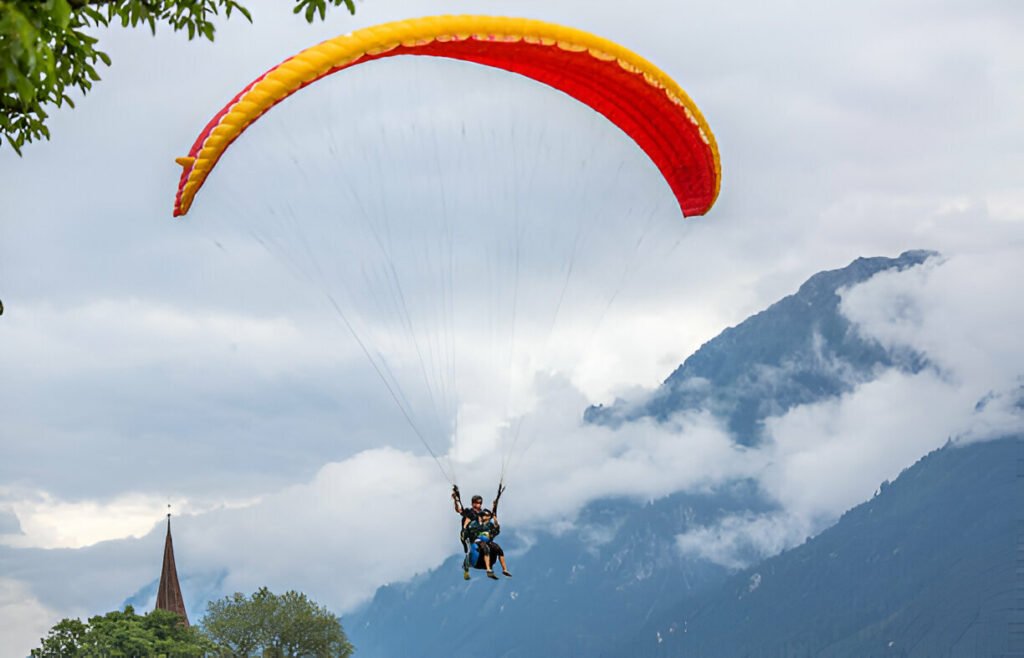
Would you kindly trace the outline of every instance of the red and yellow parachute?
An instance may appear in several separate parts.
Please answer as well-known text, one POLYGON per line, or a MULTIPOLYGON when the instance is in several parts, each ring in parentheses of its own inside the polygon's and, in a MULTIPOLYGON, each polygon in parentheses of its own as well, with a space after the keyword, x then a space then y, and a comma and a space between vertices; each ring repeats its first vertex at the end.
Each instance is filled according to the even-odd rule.
POLYGON ((392 22, 339 36, 303 51, 266 72, 243 89, 209 122, 194 142, 188 156, 176 160, 183 168, 173 210, 175 217, 186 214, 200 188, 226 149, 258 118, 287 97, 323 77, 361 63, 402 55, 434 56, 469 61, 514 72, 554 87, 600 112, 632 138, 654 162, 670 186, 685 216, 704 214, 713 206, 720 188, 721 170, 717 145, 704 117, 681 87, 653 64, 622 46, 580 30, 530 19, 484 16, 437 16, 392 22))

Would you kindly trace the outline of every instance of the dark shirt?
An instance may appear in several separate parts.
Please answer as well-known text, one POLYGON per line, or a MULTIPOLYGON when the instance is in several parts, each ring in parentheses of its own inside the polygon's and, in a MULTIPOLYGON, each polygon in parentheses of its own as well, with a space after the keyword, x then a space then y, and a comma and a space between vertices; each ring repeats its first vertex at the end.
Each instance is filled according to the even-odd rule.
POLYGON ((467 508, 463 508, 461 515, 464 520, 467 520, 471 523, 477 521, 479 516, 479 512, 471 507, 467 508))

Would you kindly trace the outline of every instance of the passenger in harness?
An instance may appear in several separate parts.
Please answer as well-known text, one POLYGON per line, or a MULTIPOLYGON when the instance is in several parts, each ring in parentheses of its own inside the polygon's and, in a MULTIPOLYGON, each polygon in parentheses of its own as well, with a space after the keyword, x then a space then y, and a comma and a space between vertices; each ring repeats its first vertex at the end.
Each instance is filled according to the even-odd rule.
POLYGON ((469 572, 470 568, 485 569, 488 578, 498 580, 492 569, 492 564, 495 558, 500 562, 504 576, 511 578, 512 574, 509 572, 503 550, 499 544, 494 540, 500 532, 500 525, 489 509, 479 511, 478 519, 469 523, 465 531, 465 538, 469 545, 464 564, 464 579, 469 580, 470 576, 469 572))

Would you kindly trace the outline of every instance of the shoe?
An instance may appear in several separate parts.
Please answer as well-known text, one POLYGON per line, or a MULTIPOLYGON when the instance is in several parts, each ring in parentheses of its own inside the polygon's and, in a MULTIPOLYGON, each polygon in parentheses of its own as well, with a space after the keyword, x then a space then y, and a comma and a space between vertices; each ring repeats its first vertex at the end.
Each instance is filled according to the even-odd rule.
POLYGON ((464 570, 464 580, 470 580, 470 574, 468 570, 464 570))
POLYGON ((509 571, 505 570, 502 571, 504 572, 502 572, 505 577, 510 578, 512 577, 512 575, 509 571))
POLYGON ((489 570, 485 573, 487 573, 487 577, 496 580, 499 578, 494 574, 494 572, 489 570))

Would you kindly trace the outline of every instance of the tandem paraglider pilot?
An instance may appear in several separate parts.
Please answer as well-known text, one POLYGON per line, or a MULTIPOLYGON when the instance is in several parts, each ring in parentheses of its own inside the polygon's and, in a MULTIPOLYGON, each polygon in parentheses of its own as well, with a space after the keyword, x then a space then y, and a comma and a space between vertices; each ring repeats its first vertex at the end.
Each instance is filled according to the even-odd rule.
POLYGON ((462 518, 460 538, 466 556, 463 563, 464 579, 470 580, 470 568, 485 570, 489 578, 498 580, 492 569, 495 558, 500 562, 504 576, 511 578, 502 547, 494 541, 501 529, 496 516, 498 503, 505 486, 499 485, 498 493, 493 503, 494 511, 482 508, 483 498, 479 495, 474 495, 471 500, 471 506, 465 509, 461 502, 458 487, 454 485, 452 494, 455 510, 462 518))

